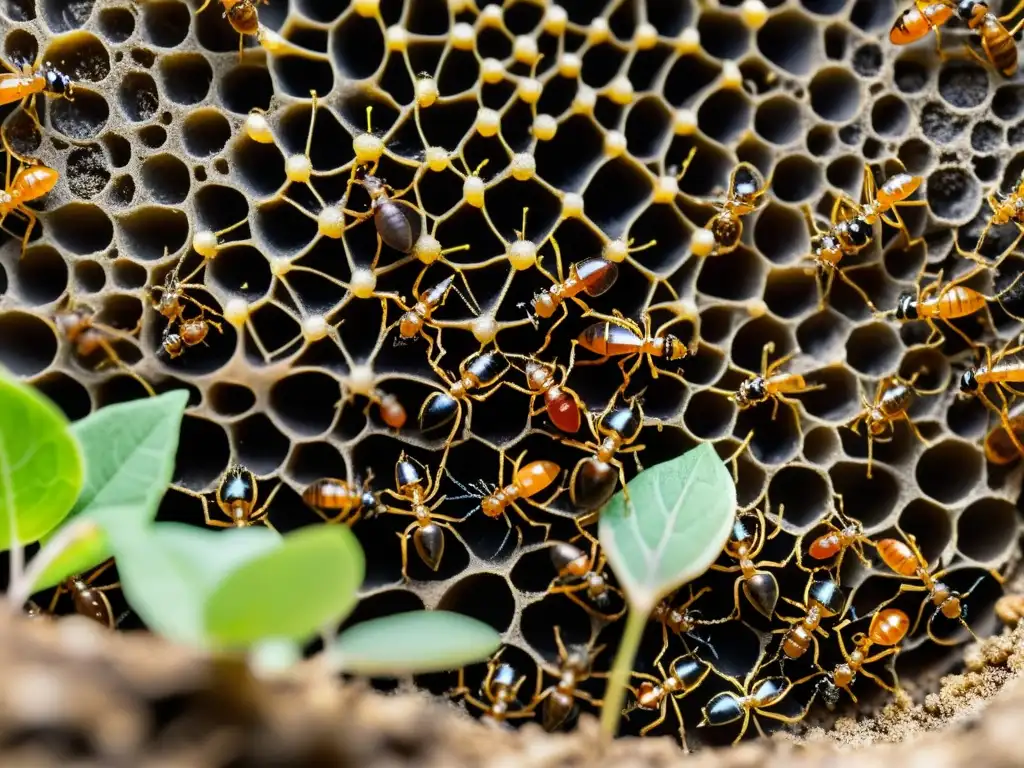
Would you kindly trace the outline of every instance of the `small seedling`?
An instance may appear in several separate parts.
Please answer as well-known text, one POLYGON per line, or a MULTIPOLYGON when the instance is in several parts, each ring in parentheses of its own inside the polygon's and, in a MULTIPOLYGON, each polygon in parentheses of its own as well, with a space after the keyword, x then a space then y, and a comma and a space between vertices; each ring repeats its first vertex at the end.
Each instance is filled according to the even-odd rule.
POLYGON ((721 553, 730 534, 736 507, 736 490, 729 472, 711 445, 704 443, 675 459, 653 467, 639 474, 630 484, 628 502, 623 489, 615 495, 601 513, 599 531, 601 545, 626 598, 629 609, 623 634, 610 674, 601 715, 601 727, 606 736, 613 737, 617 731, 631 669, 649 618, 660 601, 674 590, 704 574, 721 553))

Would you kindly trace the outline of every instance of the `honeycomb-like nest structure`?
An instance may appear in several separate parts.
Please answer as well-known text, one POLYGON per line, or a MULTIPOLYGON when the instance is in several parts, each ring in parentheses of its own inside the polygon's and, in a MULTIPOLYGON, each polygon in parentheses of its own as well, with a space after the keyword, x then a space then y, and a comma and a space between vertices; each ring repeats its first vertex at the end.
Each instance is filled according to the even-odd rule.
MULTIPOLYGON (((863 253, 842 262, 879 308, 891 308, 923 268, 950 278, 970 266, 953 249, 957 232, 970 247, 989 214, 983 194, 1011 185, 1024 165, 1024 91, 961 56, 940 60, 930 43, 895 49, 885 35, 899 9, 891 0, 775 0, 762 27, 735 1, 509 3, 476 7, 470 0, 276 1, 258 7, 261 21, 295 48, 271 55, 248 37, 244 54, 216 2, 201 14, 181 0, 9 0, 0 12, 5 60, 57 62, 78 84, 75 101, 41 98, 42 132, 12 105, 4 125, 13 149, 60 171, 60 183, 37 208, 40 224, 23 258, 15 238, 0 250, 0 362, 54 399, 73 418, 146 392, 122 369, 79 358, 52 321, 68 294, 117 328, 142 327, 137 342, 117 344, 125 363, 161 391, 184 386, 191 392, 174 483, 211 493, 232 461, 256 473, 262 498, 280 481, 268 518, 282 532, 321 521, 301 500, 302 489, 320 477, 374 478, 375 491, 390 486, 401 450, 436 469, 443 440, 415 429, 417 410, 430 394, 447 388, 426 362, 425 343, 395 345, 397 309, 379 293, 410 294, 424 263, 379 245, 372 220, 328 238, 317 231, 321 201, 365 212, 370 202, 360 185, 348 186, 372 105, 372 130, 387 149, 375 172, 425 214, 426 229, 450 252, 424 276, 424 288, 461 269, 482 309, 480 321, 454 292, 438 313, 448 372, 494 333, 505 352, 529 354, 545 339, 519 305, 550 283, 537 269, 515 270, 505 255, 520 238, 539 245, 544 268, 553 269, 552 235, 567 264, 601 254, 613 240, 656 244, 625 256, 614 288, 588 304, 639 319, 652 306, 655 327, 695 308, 700 323, 683 320, 672 331, 699 344, 678 370, 687 383, 640 368, 631 384, 647 411, 638 460, 649 467, 709 440, 727 457, 754 431, 737 464, 740 505, 785 512, 781 531, 760 557, 779 560, 832 511, 836 493, 873 539, 908 531, 951 586, 964 591, 992 569, 1012 568, 1018 554, 1020 470, 988 464, 981 444, 994 419, 979 402, 955 398, 955 379, 972 358, 952 332, 944 348, 923 347, 927 327, 877 316, 839 279, 820 309, 803 206, 825 221, 839 193, 860 200, 865 160, 884 178, 903 164, 923 181, 924 207, 903 209, 911 232, 927 241, 907 250, 902 234, 887 227, 863 253), (690 239, 709 220, 738 161, 752 162, 771 182, 764 207, 744 219, 744 241, 733 253, 701 259, 691 254, 690 239), (194 298, 231 316, 220 331, 173 361, 158 354, 165 324, 149 297, 181 259, 194 298), (920 372, 919 386, 945 392, 918 398, 910 412, 928 445, 899 423, 892 442, 876 444, 872 477, 866 475, 867 441, 846 428, 883 377, 920 372), (784 404, 773 420, 770 404, 742 411, 712 387, 735 391, 769 343, 819 390, 800 396, 799 423, 784 404), (366 394, 393 394, 410 414, 401 432, 388 428, 366 394), (313 90, 318 97, 310 147, 311 182, 293 183, 286 172, 307 149, 313 90), (206 262, 193 247, 195 235, 240 223, 206 262), (273 141, 257 142, 243 128, 252 109, 265 111, 273 141), (463 188, 474 173, 486 187, 484 207, 472 206, 463 188), (375 294, 359 299, 347 286, 377 269, 375 294), (436 102, 417 107, 418 83, 436 84, 436 102), (693 148, 697 152, 675 191, 676 176, 693 148)), ((420 607, 447 608, 479 617, 505 633, 505 659, 530 676, 538 663, 557 664, 553 626, 571 643, 615 643, 618 625, 602 627, 566 596, 544 594, 554 575, 540 531, 512 515, 524 538, 478 513, 455 525, 437 573, 409 554, 410 584, 402 583, 399 538, 411 519, 386 513, 353 526, 368 553, 365 595, 352 621, 420 607)), ((446 469, 461 483, 498 480, 499 452, 553 460, 569 471, 586 454, 557 442, 543 414, 529 419, 527 396, 504 386, 463 415, 470 427, 451 448, 446 469)), ((762 621, 744 604, 745 620, 703 629, 697 649, 724 673, 744 677, 758 656, 761 632, 786 626, 762 621)), ((921 632, 906 642, 896 664, 905 687, 917 691, 958 659, 921 632)), ((899 581, 848 556, 840 575, 857 617, 896 593, 899 581)), ((611 361, 601 368, 576 367, 568 383, 595 412, 605 407, 622 379, 611 361)), ((730 740, 735 728, 693 730, 700 706, 725 684, 712 677, 682 702, 691 744, 730 740)), ((693 605, 707 619, 730 614, 735 574, 709 574, 694 585, 713 588, 693 605)), ((993 343, 1017 332, 1017 321, 993 304, 988 325, 969 318, 959 324, 967 335, 993 343)), ((991 631, 998 584, 986 577, 966 602, 974 631, 991 631)), ((571 342, 589 322, 572 304, 544 356, 566 363, 571 342)), ((552 542, 577 533, 567 494, 530 517, 552 523, 552 542)), ((204 524, 196 498, 171 491, 160 517, 204 524)), ((807 575, 791 566, 777 571, 784 596, 800 600, 807 575)), ((651 673, 661 636, 652 623, 636 668, 651 673)), ((479 501, 447 500, 439 512, 462 517, 479 501)), ((990 294, 1004 277, 985 271, 971 284, 990 294)), ((994 230, 986 247, 999 251, 1017 232, 994 230)), ((822 640, 822 666, 837 662, 835 639, 822 640)), ((913 616, 922 594, 913 592, 895 602, 913 616)), ((950 50, 969 34, 952 23, 945 39, 950 50)), ((454 680, 431 676, 418 683, 441 692, 454 680)), ((798 706, 810 698, 813 682, 786 701, 798 706)), ((855 689, 869 702, 874 684, 860 679, 855 689)), ((441 491, 460 496, 457 485, 442 475, 441 491)), ((624 726, 635 730, 649 720, 636 712, 624 726)), ((685 651, 673 636, 666 662, 685 651)), ((526 378, 513 368, 504 377, 524 387, 526 378)), ((606 670, 614 647, 596 658, 606 670)))

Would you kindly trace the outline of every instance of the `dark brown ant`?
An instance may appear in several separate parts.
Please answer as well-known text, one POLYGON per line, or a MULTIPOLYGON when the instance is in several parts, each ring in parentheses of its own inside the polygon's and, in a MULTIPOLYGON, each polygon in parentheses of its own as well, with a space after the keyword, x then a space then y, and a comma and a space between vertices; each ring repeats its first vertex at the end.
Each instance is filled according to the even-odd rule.
POLYGON ((499 660, 505 649, 501 648, 489 661, 487 667, 487 674, 481 685, 480 692, 483 698, 479 699, 470 694, 470 690, 465 684, 464 669, 460 667, 457 686, 448 694, 453 698, 464 697, 465 701, 482 711, 482 720, 499 725, 509 719, 533 717, 535 713, 535 705, 513 709, 518 701, 518 693, 526 677, 517 675, 515 668, 506 663, 499 664, 499 660))
POLYGON ((789 715, 768 711, 768 708, 780 703, 795 687, 822 674, 820 670, 794 681, 784 676, 765 677, 755 681, 755 677, 762 668, 763 650, 761 656, 750 671, 742 684, 736 678, 723 674, 712 666, 711 671, 737 688, 736 692, 724 691, 713 696, 702 709, 703 718, 697 727, 726 725, 742 720, 740 731, 732 743, 737 745, 746 733, 751 719, 762 738, 766 736, 756 716, 766 717, 785 723, 793 724, 803 720, 813 703, 817 690, 797 715, 789 715))
POLYGON ((721 255, 730 253, 736 249, 741 241, 743 230, 742 217, 755 211, 762 205, 764 196, 771 184, 770 180, 766 182, 756 168, 751 163, 743 162, 736 166, 730 174, 729 187, 725 199, 714 204, 718 211, 705 226, 704 230, 712 236, 695 237, 691 242, 691 250, 694 255, 700 257, 721 255))
MULTIPOLYGON (((602 706, 603 701, 594 697, 579 688, 579 684, 590 678, 607 678, 609 673, 600 673, 593 671, 593 661, 605 647, 604 645, 595 648, 590 645, 575 645, 567 649, 562 640, 560 633, 560 627, 556 624, 554 631, 559 657, 557 668, 542 662, 541 667, 543 672, 558 679, 558 682, 538 693, 530 705, 531 709, 542 703, 542 727, 550 733, 563 725, 571 715, 577 700, 582 700, 596 707, 602 706)), ((538 685, 542 684, 539 678, 538 685)))
POLYGON ((812 664, 818 666, 819 647, 815 633, 828 638, 828 632, 820 626, 822 620, 842 615, 846 607, 846 598, 836 580, 830 579, 810 580, 805 588, 804 599, 802 604, 783 595, 782 600, 800 609, 805 614, 801 617, 787 617, 780 614, 778 618, 790 624, 788 628, 773 630, 773 634, 784 634, 775 658, 793 660, 801 658, 813 646, 812 664))
POLYGON ((862 394, 863 411, 850 422, 849 427, 854 433, 859 434, 860 422, 866 425, 868 444, 867 477, 872 478, 873 442, 890 442, 893 438, 895 423, 900 420, 905 421, 917 439, 927 447, 930 442, 924 438, 909 415, 908 410, 916 396, 940 394, 944 389, 940 388, 929 390, 917 388, 915 384, 918 378, 927 371, 922 369, 908 379, 904 379, 897 375, 883 378, 879 381, 873 403, 862 394))
POLYGON ((76 356, 83 360, 94 355, 99 351, 103 351, 107 362, 120 369, 140 383, 150 396, 155 396, 155 392, 149 383, 122 360, 113 346, 113 340, 123 340, 137 346, 136 335, 141 327, 141 320, 134 330, 128 331, 115 328, 96 320, 96 312, 89 306, 75 302, 69 296, 55 313, 54 322, 61 335, 73 346, 76 356))
POLYGON ((72 597, 76 613, 91 619, 113 631, 124 616, 116 617, 108 597, 103 593, 121 587, 119 582, 99 587, 93 586, 94 581, 114 564, 114 560, 109 560, 91 573, 88 577, 73 576, 58 586, 53 595, 47 612, 52 616, 61 595, 66 593, 72 597))
POLYGON ((179 321, 176 331, 170 324, 163 332, 160 349, 172 359, 179 357, 186 348, 204 344, 211 328, 223 333, 221 324, 207 319, 202 315, 196 317, 179 321))
POLYGON ((459 518, 437 514, 436 509, 447 499, 443 494, 435 499, 439 490, 441 474, 444 470, 448 454, 447 445, 436 472, 432 478, 429 468, 402 452, 395 466, 395 489, 385 489, 383 493, 410 506, 408 510, 386 505, 383 511, 387 513, 415 518, 399 536, 401 541, 402 574, 404 581, 408 582, 408 544, 410 537, 421 560, 433 571, 437 571, 440 566, 445 547, 444 530, 447 529, 461 541, 463 540, 451 524, 464 521, 469 515, 459 518))
POLYGON ((617 394, 612 397, 604 410, 595 417, 590 411, 586 412, 586 420, 594 439, 584 442, 563 437, 557 438, 565 445, 583 450, 592 455, 582 459, 575 465, 569 481, 570 497, 574 506, 585 511, 598 510, 612 496, 620 479, 624 493, 629 498, 624 466, 616 455, 633 453, 639 471, 643 471, 636 453, 646 447, 636 443, 644 424, 644 414, 639 393, 627 400, 624 407, 616 407, 617 394))
POLYGON ((679 733, 684 751, 688 751, 684 721, 677 700, 685 697, 702 684, 712 669, 708 663, 691 654, 677 657, 670 665, 671 673, 667 672, 660 662, 656 660, 655 665, 661 673, 660 679, 651 675, 634 671, 632 675, 645 680, 635 689, 631 689, 636 700, 621 713, 628 718, 628 713, 636 709, 660 712, 660 716, 640 730, 640 736, 645 736, 665 721, 667 714, 667 705, 671 701, 679 726, 679 733))
POLYGON ((618 276, 618 266, 613 262, 601 257, 590 258, 570 266, 568 278, 563 277, 561 254, 557 241, 552 235, 551 240, 555 254, 557 278, 545 270, 538 261, 535 267, 554 284, 535 294, 531 302, 533 313, 528 315, 535 328, 539 326, 537 318, 550 319, 560 307, 563 315, 548 328, 544 343, 534 354, 539 355, 550 344, 554 331, 569 316, 565 300, 572 300, 586 312, 590 309, 578 296, 583 293, 591 297, 601 296, 613 286, 618 276))
POLYGON ((245 527, 261 523, 274 530, 268 518, 269 506, 283 485, 279 481, 260 507, 256 508, 259 496, 257 479, 253 473, 241 465, 231 464, 221 479, 215 491, 215 504, 229 520, 214 519, 210 515, 209 506, 205 495, 184 487, 175 486, 176 489, 200 500, 203 507, 204 520, 208 526, 224 528, 245 527))
POLYGON ((462 421, 461 416, 463 403, 467 410, 466 425, 471 417, 471 402, 485 400, 498 391, 501 377, 509 369, 509 363, 499 351, 474 353, 459 364, 459 378, 450 377, 435 361, 429 361, 436 373, 449 388, 447 392, 435 392, 430 394, 421 407, 419 415, 420 430, 429 431, 455 420, 448 442, 453 439, 462 421), (477 393, 472 391, 478 389, 483 391, 477 393))
POLYGON ((725 554, 738 561, 736 565, 726 566, 713 564, 710 569, 722 572, 741 572, 734 584, 734 609, 730 618, 740 617, 740 602, 739 595, 741 587, 749 603, 761 614, 768 618, 773 616, 779 596, 779 587, 775 576, 763 568, 770 566, 780 568, 788 563, 789 557, 780 562, 768 561, 755 561, 767 541, 775 538, 781 530, 784 507, 780 504, 774 531, 768 535, 765 513, 758 509, 737 515, 731 537, 725 546, 725 554), (755 526, 752 531, 746 520, 755 520, 755 526))
POLYGON ((603 554, 598 555, 599 542, 587 533, 591 541, 590 555, 569 542, 559 542, 550 549, 550 556, 557 575, 547 590, 547 594, 564 594, 592 616, 603 622, 614 622, 624 614, 626 609, 624 598, 620 590, 610 584, 605 574, 606 559, 603 554), (615 613, 607 613, 612 604, 613 594, 622 602, 621 610, 615 613), (581 600, 579 593, 584 593, 588 600, 581 600))
POLYGON ((689 590, 689 598, 680 605, 673 607, 669 597, 660 601, 652 613, 651 620, 656 621, 661 625, 662 637, 662 646, 654 661, 659 663, 668 649, 670 631, 681 639, 690 651, 686 637, 705 646, 716 659, 718 655, 713 645, 695 632, 698 626, 707 626, 725 623, 733 620, 733 614, 717 619, 701 619, 699 611, 689 609, 703 594, 712 591, 707 585, 695 593, 690 585, 689 590))

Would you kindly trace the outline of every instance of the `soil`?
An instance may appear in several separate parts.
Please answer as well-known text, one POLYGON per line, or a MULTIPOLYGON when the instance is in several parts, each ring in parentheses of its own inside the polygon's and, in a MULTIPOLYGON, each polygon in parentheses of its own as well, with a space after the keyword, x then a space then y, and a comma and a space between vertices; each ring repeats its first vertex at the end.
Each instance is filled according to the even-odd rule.
POLYGON ((54 622, 0 619, 0 765, 205 766, 442 766, 545 767, 550 766, 716 766, 886 768, 899 764, 937 768, 974 764, 992 767, 1024 764, 1015 736, 1024 718, 1024 626, 970 648, 964 673, 944 677, 940 690, 917 705, 905 697, 868 719, 840 719, 832 730, 814 729, 799 737, 785 734, 735 748, 684 755, 672 739, 622 739, 606 745, 599 736, 596 718, 584 715, 574 733, 549 735, 533 723, 516 732, 473 721, 454 706, 419 694, 382 695, 361 682, 341 682, 322 675, 312 661, 276 679, 254 680, 239 659, 205 657, 138 633, 110 634, 86 619, 74 617, 54 622))

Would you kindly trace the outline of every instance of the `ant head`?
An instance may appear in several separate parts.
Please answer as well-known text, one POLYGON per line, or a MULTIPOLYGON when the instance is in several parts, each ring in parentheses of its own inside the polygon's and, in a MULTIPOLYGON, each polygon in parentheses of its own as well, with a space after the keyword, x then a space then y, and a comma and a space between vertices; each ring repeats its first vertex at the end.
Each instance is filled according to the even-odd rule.
POLYGON ((531 390, 542 391, 547 387, 548 382, 552 376, 552 368, 548 365, 537 360, 531 359, 526 363, 524 371, 527 378, 528 384, 531 390))
POLYGON ((898 297, 894 315, 899 320, 914 320, 918 319, 917 303, 915 294, 911 292, 904 292, 898 297))
POLYGON ((767 397, 767 384, 763 377, 758 376, 742 383, 736 393, 733 399, 738 408, 743 409, 763 400, 767 397))
POLYGON ((542 318, 549 318, 553 315, 557 308, 558 304, 546 289, 535 294, 532 303, 535 314, 542 318))
POLYGON ((977 18, 979 18, 990 12, 990 10, 987 3, 976 0, 959 0, 956 11, 961 20, 968 23, 977 18))
POLYGON ((69 100, 74 100, 74 84, 71 78, 59 70, 51 62, 46 62, 41 66, 41 71, 47 82, 47 89, 49 92, 63 96, 69 100))
POLYGON ((664 338, 665 340, 666 358, 672 361, 682 359, 689 355, 690 351, 688 347, 676 336, 668 333, 664 338))

